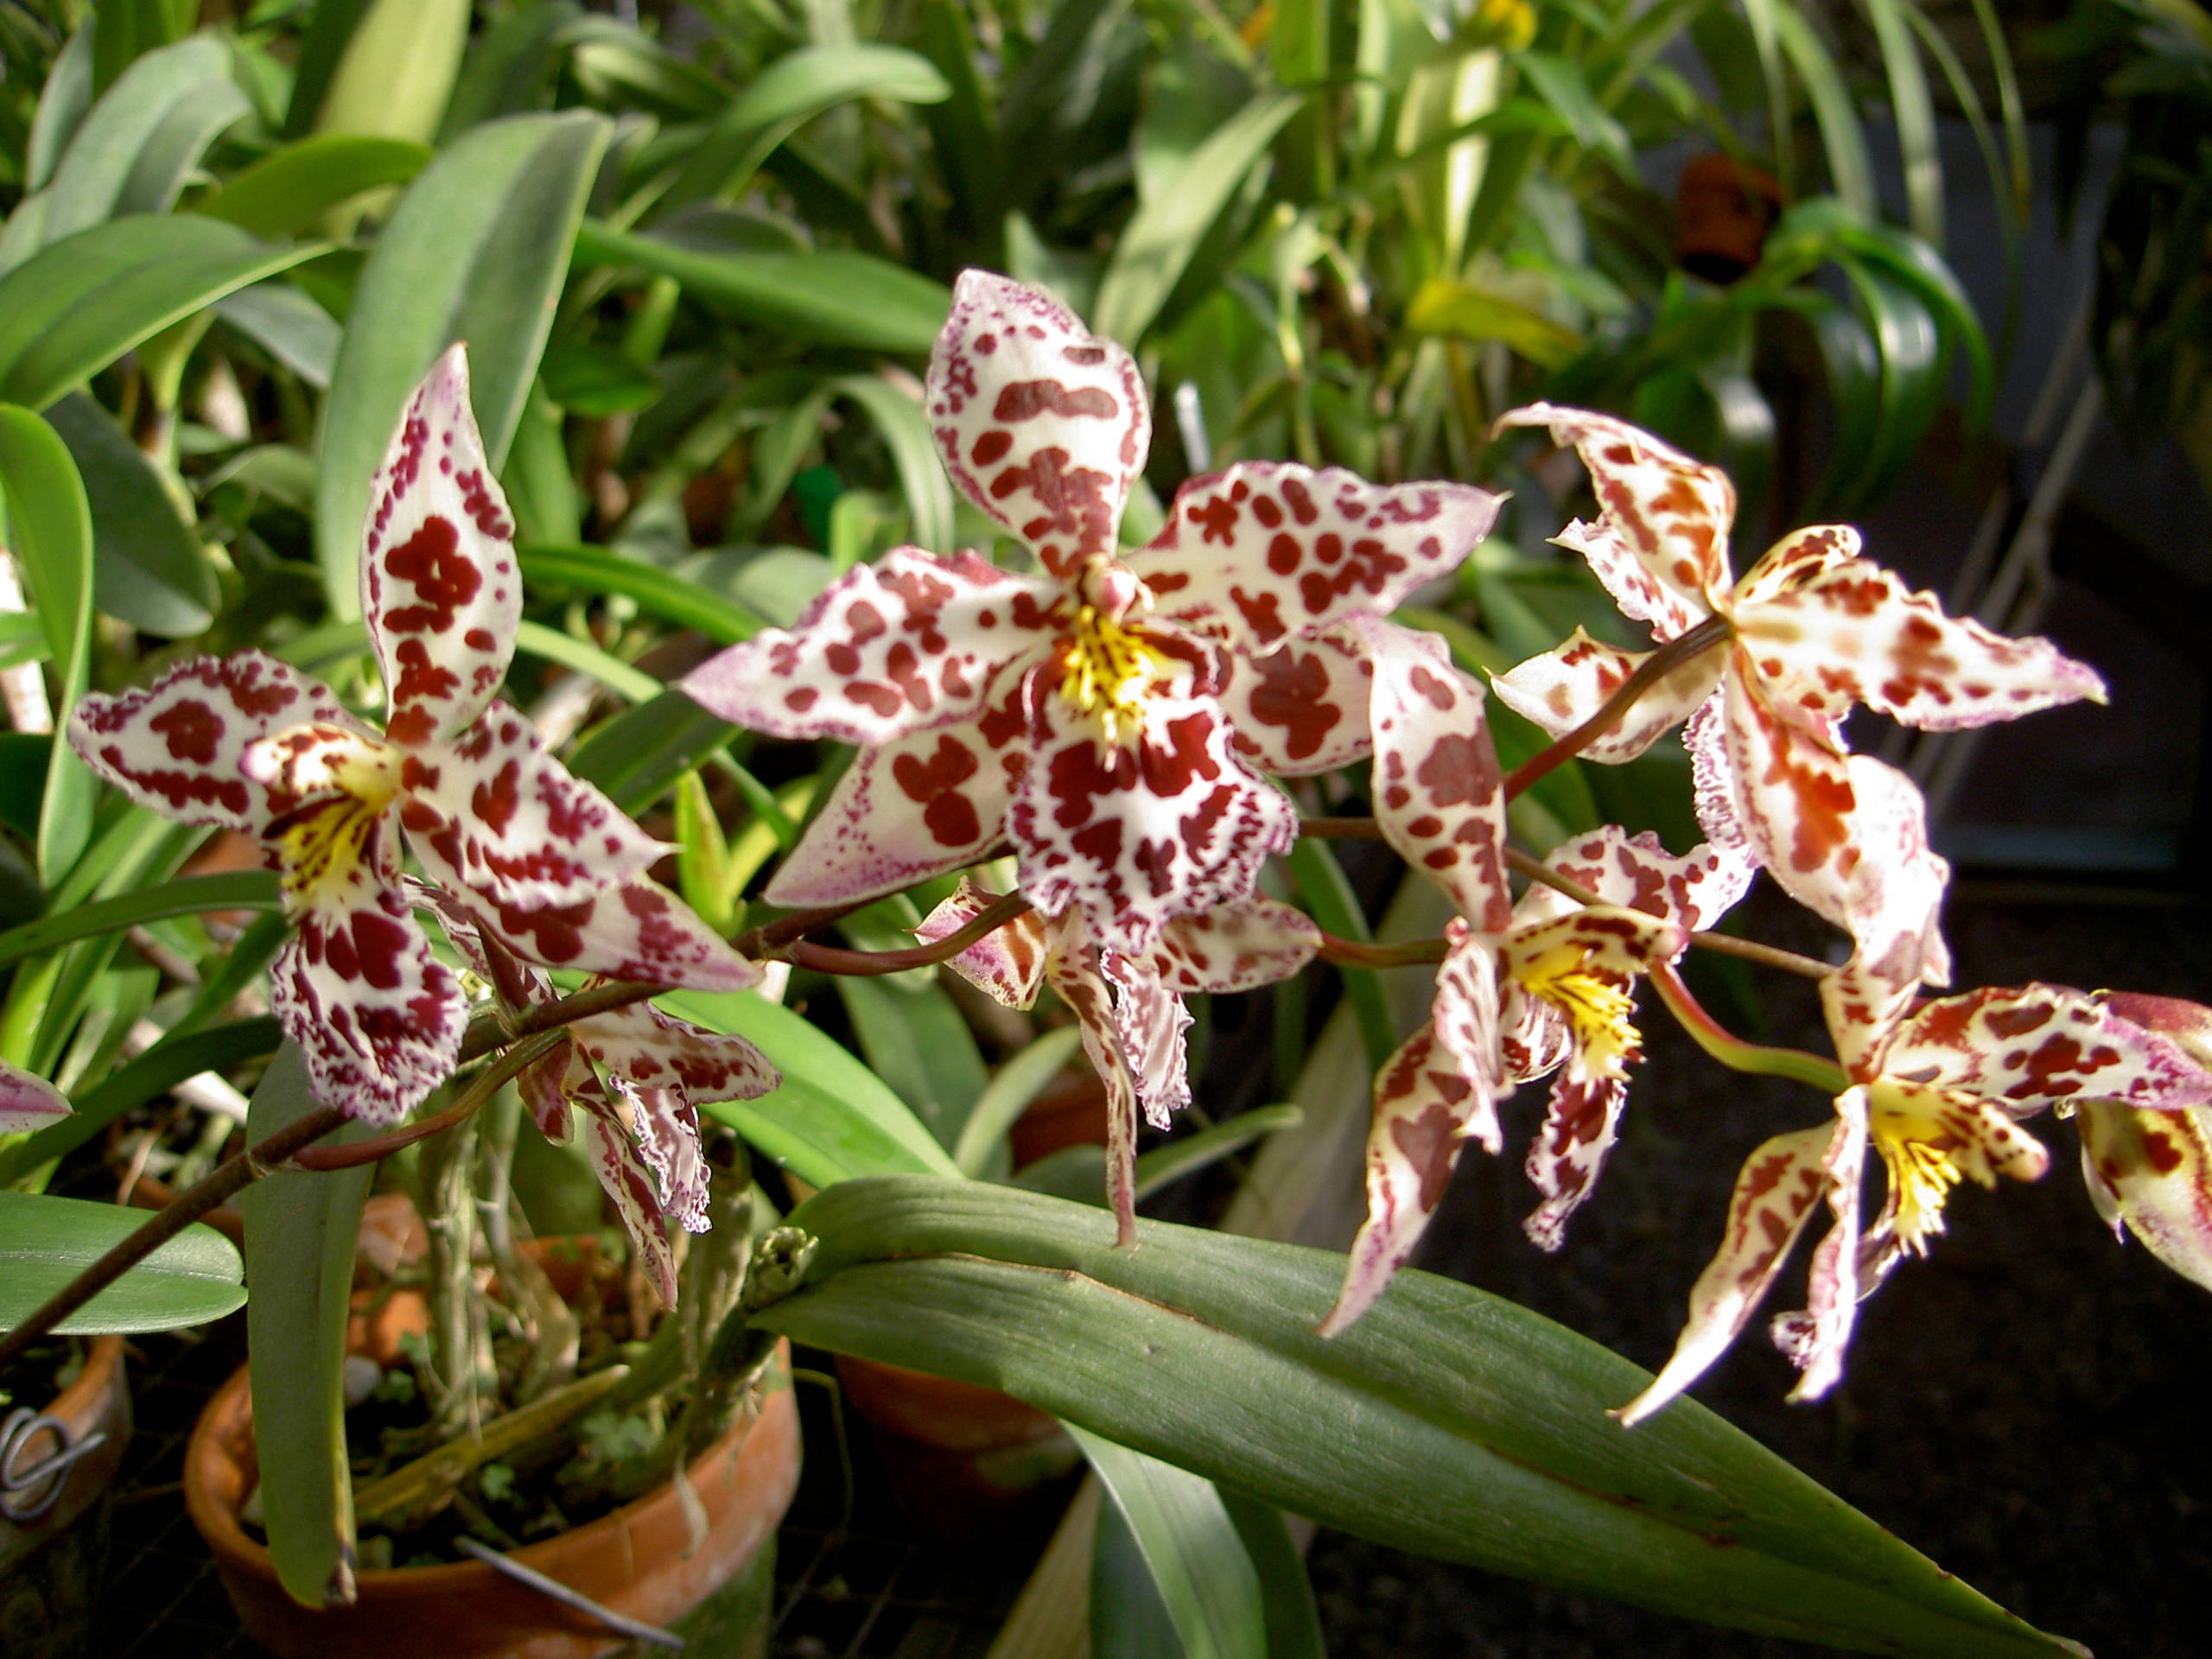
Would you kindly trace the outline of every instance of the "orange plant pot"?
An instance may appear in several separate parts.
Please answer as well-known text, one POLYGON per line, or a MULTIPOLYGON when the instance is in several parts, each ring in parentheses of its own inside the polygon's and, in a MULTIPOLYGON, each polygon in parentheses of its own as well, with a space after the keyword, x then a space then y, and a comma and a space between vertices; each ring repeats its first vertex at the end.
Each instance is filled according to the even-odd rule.
MULTIPOLYGON (((60 1474, 60 1489, 43 1512, 20 1522, 0 1513, 0 1653, 64 1656, 92 1651, 100 1617, 106 1557, 105 1497, 125 1454, 132 1427, 123 1340, 113 1334, 91 1338, 79 1376, 48 1402, 20 1402, 65 1427, 73 1444, 98 1433, 105 1438, 60 1474)), ((17 1449, 16 1467, 29 1471, 58 1449, 51 1432, 41 1428, 17 1449)), ((49 1496, 41 1484, 15 1495, 30 1507, 49 1496)))
MULTIPOLYGON (((257 1477, 247 1370, 241 1369, 216 1394, 196 1424, 187 1449, 184 1488, 192 1520, 213 1550, 227 1592, 246 1630, 280 1659, 389 1659, 394 1655, 435 1654, 444 1659, 598 1659, 629 1647, 629 1640, 480 1562, 360 1572, 353 1605, 316 1611, 298 1605, 280 1586, 269 1551, 243 1531, 238 1514, 257 1477)), ((680 1618, 744 1569, 774 1531, 796 1492, 800 1459, 798 1417, 789 1382, 789 1350, 780 1344, 756 1414, 739 1423, 689 1465, 689 1481, 706 1514, 705 1535, 695 1549, 690 1523, 673 1485, 662 1488, 593 1522, 512 1552, 511 1557, 613 1611, 659 1627, 680 1618)))

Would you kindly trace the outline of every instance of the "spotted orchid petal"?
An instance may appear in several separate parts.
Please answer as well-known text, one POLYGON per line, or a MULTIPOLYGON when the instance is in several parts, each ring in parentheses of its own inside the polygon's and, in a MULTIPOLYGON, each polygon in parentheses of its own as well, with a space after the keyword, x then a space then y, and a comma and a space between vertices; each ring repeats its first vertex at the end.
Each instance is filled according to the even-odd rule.
POLYGON ((525 1066, 517 1077, 517 1090, 540 1132, 551 1144, 566 1145, 574 1135, 570 1097, 577 1088, 595 1084, 588 1066, 571 1044, 563 1044, 545 1056, 525 1066))
POLYGON ((1829 1186, 1825 1160, 1837 1138, 1853 1138, 1849 1126, 1838 1122, 1777 1136, 1762 1144, 1745 1163, 1732 1194, 1720 1249, 1691 1289, 1688 1321, 1667 1363, 1642 1394, 1612 1414, 1626 1427, 1648 1418, 1687 1389, 1733 1342, 1763 1303, 1788 1254, 1829 1186))
POLYGON ((296 796, 247 774, 243 763, 248 749, 266 738, 302 724, 321 725, 368 738, 369 729, 350 715, 327 687, 258 651, 247 650, 227 658, 194 658, 171 669, 146 687, 112 696, 90 693, 79 700, 70 719, 69 741, 88 767, 142 805, 181 821, 261 835, 300 804, 296 796))
POLYGON ((504 906, 531 907, 570 905, 644 874, 671 848, 647 835, 596 788, 576 779, 546 749, 529 720, 505 703, 494 702, 468 731, 450 743, 423 747, 406 755, 404 774, 409 792, 401 817, 416 844, 434 836, 457 883, 504 906))
POLYGON ((1503 1141, 1496 1104, 1510 1090, 1503 1059, 1502 998, 1496 952, 1488 938, 1458 917, 1446 924, 1446 954, 1438 970, 1430 1020, 1438 1048, 1469 1082, 1470 1090, 1460 1109, 1460 1135, 1478 1141, 1488 1153, 1496 1154, 1503 1141))
POLYGON ((925 406, 941 457, 956 484, 981 510, 1033 550, 1047 571, 1065 579, 1088 560, 1113 555, 1122 509, 1149 451, 1150 411, 1142 381, 1127 352, 1116 341, 1090 334, 1071 312, 1041 289, 972 269, 958 278, 950 316, 934 346, 927 374, 925 406))
MULTIPOLYGON (((1651 654, 1609 645, 1579 628, 1565 645, 1522 663, 1505 674, 1492 676, 1492 686, 1503 702, 1556 738, 1564 736, 1590 720, 1651 654)), ((1693 715, 1710 697, 1720 682, 1726 653, 1719 649, 1700 653, 1644 690, 1625 714, 1580 749, 1580 757, 1604 764, 1620 764, 1644 753, 1662 734, 1693 715)))
POLYGON ((1301 970, 1321 948, 1322 932, 1302 912, 1274 899, 1256 896, 1166 923, 1145 959, 1166 988, 1177 993, 1237 994, 1288 979, 1301 970))
POLYGON ((1030 760, 1014 791, 1007 827, 1020 855, 1024 890, 1047 915, 1079 907, 1103 946, 1141 950, 1173 916, 1197 913, 1249 895, 1265 857, 1288 850, 1296 836, 1295 811, 1287 797, 1254 775, 1236 753, 1231 729, 1217 702, 1195 690, 1188 675, 1157 679, 1141 702, 1138 728, 1120 738, 1102 739, 1096 719, 1038 676, 1031 677, 1030 760))
POLYGON ((1306 776, 1332 771, 1367 755, 1371 748, 1370 687, 1374 670, 1357 632, 1340 627, 1294 639, 1257 655, 1236 655, 1219 698, 1235 730, 1239 750, 1262 771, 1284 776, 1306 776))
POLYGON ((1805 584, 1837 566, 1859 559, 1863 543, 1857 529, 1846 525, 1817 525, 1795 529, 1773 544, 1738 582, 1732 597, 1734 608, 1758 603, 1805 584))
POLYGON ((443 354, 412 396, 372 485, 359 572, 362 609, 387 688, 388 732, 393 743, 410 747, 456 735, 486 709, 505 676, 520 616, 521 588, 514 562, 508 506, 487 462, 470 404, 466 349, 457 344, 443 354))
POLYGON ((1192 1020, 1180 995, 1164 981, 1147 952, 1128 955, 1109 950, 1096 952, 1100 970, 1111 986, 1116 1039, 1140 1109, 1149 1125, 1160 1130, 1170 1127, 1173 1113, 1189 1106, 1191 1098, 1185 1034, 1192 1020))
POLYGON ((1382 1294, 1394 1274, 1409 1258, 1426 1225, 1442 1201, 1462 1144, 1478 1119, 1495 1121, 1495 1104, 1440 1046, 1432 1028, 1424 1027, 1402 1046, 1377 1075, 1366 1160, 1367 1215, 1351 1248, 1346 1276, 1336 1303, 1316 1332, 1324 1337, 1337 1335, 1355 1322, 1382 1294))
MULTIPOLYGON (((1547 867, 1592 893, 1605 904, 1630 908, 1669 923, 1685 934, 1710 929, 1743 897, 1756 874, 1756 867, 1742 849, 1703 843, 1682 856, 1669 853, 1654 833, 1643 831, 1632 836, 1617 826, 1608 826, 1556 848, 1545 860, 1547 867)), ((1568 912, 1576 902, 1542 883, 1532 883, 1515 909, 1516 925, 1568 912)))
POLYGON ((764 896, 773 904, 797 908, 844 904, 877 897, 972 863, 1000 840, 1027 753, 1028 725, 1024 690, 1029 673, 1019 662, 1001 671, 982 717, 916 733, 861 751, 844 771, 801 841, 766 887, 764 896))
POLYGON ((1048 953, 1046 969, 1054 989, 1075 1016, 1083 1048, 1106 1094, 1108 1133, 1105 1159, 1108 1202, 1116 1218, 1118 1247, 1135 1245, 1135 1142, 1140 1107, 1133 1068, 1122 1047, 1111 984, 1102 969, 1096 951, 1053 950, 1048 953))
POLYGON ((703 1154, 696 1110, 681 1089, 640 1087, 618 1073, 609 1073, 608 1082, 626 1109, 637 1153, 653 1178, 662 1211, 691 1232, 704 1232, 709 1228, 707 1205, 709 1174, 703 1154))
POLYGON ((646 1092, 674 1090, 692 1105, 715 1102, 754 1099, 772 1090, 781 1082, 779 1072, 758 1047, 743 1037, 712 1032, 670 1015, 647 1002, 577 1021, 569 1028, 574 1045, 606 1072, 646 1092))
POLYGON ((570 1097, 582 1110, 586 1127, 585 1150, 602 1188, 613 1201, 633 1249, 633 1258, 666 1306, 675 1306, 678 1289, 675 1256, 665 1231, 666 1210, 633 1124, 635 1108, 629 1097, 619 1101, 593 1076, 571 1090, 570 1097))
POLYGON ((0 1134, 26 1134, 36 1131, 70 1114, 73 1109, 67 1097, 49 1081, 0 1059, 0 1134))
POLYGON ((2212 1290, 2212 1109, 2200 1107, 2171 1111, 2146 1110, 2104 1103, 2084 1103, 2076 1111, 2085 1181, 2105 1220, 2121 1236, 2132 1231, 2160 1261, 2200 1286, 2212 1290))
POLYGON ((2063 987, 2033 984, 2015 989, 1992 988, 1927 1003, 1903 1023, 1883 1059, 1889 1074, 1984 1097, 2023 1115, 2065 1100, 2099 1099, 2141 1109, 2170 1109, 2212 1103, 2212 1075, 2173 1039, 2124 1016, 2122 998, 2097 998, 2063 987))
POLYGON ((1640 429, 1611 416, 1539 403, 1502 416, 1497 427, 1548 427, 1555 442, 1574 446, 1589 473, 1602 515, 1595 524, 1577 520, 1554 540, 1582 556, 1626 617, 1649 623, 1662 641, 1683 632, 1718 609, 1729 585, 1727 541, 1735 508, 1734 490, 1725 472, 1689 459, 1640 429))
POLYGON ((1184 484, 1158 537, 1126 559, 1167 614, 1246 651, 1266 651, 1294 636, 1323 629, 1353 614, 1389 615, 1414 589, 1457 567, 1491 529, 1504 498, 1473 486, 1442 482, 1376 486, 1340 467, 1317 471, 1291 463, 1251 461, 1184 484))
POLYGON ((1918 982, 1910 960, 1899 955, 1877 958, 1860 952, 1819 982, 1824 1016, 1839 1063, 1849 1077, 1863 1084, 1882 1075, 1899 1024, 1915 1000, 1918 982))
POLYGON ((1000 571, 970 552, 947 558, 902 547, 846 573, 815 600, 791 631, 772 630, 722 651, 686 677, 681 689, 717 716, 772 735, 870 745, 976 717, 1001 664, 1035 658, 1049 649, 1065 603, 1059 583, 1000 571))
POLYGON ((1484 718, 1483 687, 1452 666, 1440 638, 1374 620, 1361 626, 1376 668, 1371 704, 1375 754, 1375 811, 1378 826, 1402 856, 1451 894, 1461 915, 1487 932, 1501 932, 1510 923, 1511 902, 1504 867, 1506 823, 1502 777, 1484 718))
POLYGON ((1821 1164, 1833 1223, 1815 1249, 1808 1270, 1808 1304, 1805 1310, 1779 1315, 1770 1325, 1770 1338, 1800 1370, 1800 1379, 1788 1397, 1795 1402, 1822 1398, 1840 1379, 1845 1352, 1854 1325, 1858 1303, 1872 1287, 1865 1274, 1859 1225, 1860 1195, 1870 1110, 1868 1090, 1853 1088, 1836 1100, 1840 1128, 1833 1134, 1821 1164))
POLYGON ((466 1018, 466 1000, 455 975, 432 957, 429 943, 393 882, 356 892, 322 890, 296 918, 297 932, 279 951, 271 966, 272 1006, 286 1034, 303 1050, 316 1098, 342 1104, 351 1116, 385 1125, 402 1118, 454 1071, 466 1018))
MULTIPOLYGON (((1032 911, 1016 918, 950 959, 945 964, 1001 1005, 1023 1010, 1033 1006, 1044 976, 1056 926, 1032 911)), ((925 944, 936 944, 973 921, 1000 898, 963 876, 954 893, 938 904, 913 931, 925 944)))

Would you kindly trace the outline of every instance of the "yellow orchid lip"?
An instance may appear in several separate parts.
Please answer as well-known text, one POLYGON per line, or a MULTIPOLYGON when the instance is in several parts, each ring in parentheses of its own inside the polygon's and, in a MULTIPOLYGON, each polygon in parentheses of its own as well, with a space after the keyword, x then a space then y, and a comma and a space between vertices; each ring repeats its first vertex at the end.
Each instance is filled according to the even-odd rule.
POLYGON ((1580 944, 1565 942, 1511 970, 1526 991, 1557 1009, 1570 1022, 1575 1047, 1587 1072, 1595 1077, 1624 1078, 1626 1059, 1640 1050, 1640 1033, 1632 1023, 1634 997, 1612 982, 1588 969, 1588 951, 1580 944))
POLYGON ((1168 654, 1137 631, 1122 626, 1098 606, 1080 604, 1061 658, 1065 671, 1060 693, 1080 712, 1100 718, 1108 743, 1117 743, 1141 724, 1143 696, 1147 683, 1167 667, 1168 654))
POLYGON ((311 798, 288 817, 272 823, 268 832, 277 850, 281 886, 289 908, 296 913, 321 895, 353 886, 375 829, 401 789, 400 770, 385 745, 351 735, 325 740, 290 757, 283 771, 286 785, 311 798))

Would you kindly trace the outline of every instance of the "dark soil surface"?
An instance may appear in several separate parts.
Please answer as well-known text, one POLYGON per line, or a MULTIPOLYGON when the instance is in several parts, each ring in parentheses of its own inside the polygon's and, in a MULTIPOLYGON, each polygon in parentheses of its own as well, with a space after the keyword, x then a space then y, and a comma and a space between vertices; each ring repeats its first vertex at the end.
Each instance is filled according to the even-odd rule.
MULTIPOLYGON (((1795 1374, 1755 1325, 1694 1396, 1970 1583, 2043 1629, 2086 1643, 2102 1659, 2200 1659, 2212 1650, 2212 1443, 2202 1431, 2206 1378, 2212 1376, 2212 1298, 2101 1227, 2080 1183, 2074 1129, 2046 1118, 2036 1125, 2054 1152, 2044 1181, 1990 1193, 1966 1185, 1951 1201, 1949 1230, 1924 1261, 1906 1263, 1861 1311, 1846 1381, 1827 1401, 1803 1408, 1783 1403, 1795 1374)), ((1691 1283, 1711 1255, 1737 1166, 1766 1135, 1817 1122, 1823 1103, 1800 1086, 1733 1077, 1693 1049, 1660 1011, 1646 1009, 1649 1059, 1634 1086, 1624 1140, 1559 1255, 1548 1258, 1522 1240, 1518 1221, 1532 1204, 1514 1146, 1495 1161, 1471 1154, 1417 1262, 1513 1298, 1651 1368, 1670 1353, 1691 1283)), ((1309 1557, 1334 1659, 1773 1659, 1826 1650, 1723 1630, 1424 1560, 1325 1532, 1309 1557)), ((2212 1000, 2212 955, 2205 912, 2132 903, 2043 902, 1956 889, 1948 917, 1960 988, 2040 979, 2212 1000)), ((1789 987, 1767 1008, 1771 1039, 1824 1048, 1815 1003, 1789 987)), ((1745 912, 1751 937, 1820 948, 1789 908, 1763 893, 1745 912)), ((1802 1305, 1802 1265, 1786 1273, 1770 1312, 1802 1305)), ((1746 1031, 1749 1016, 1708 987, 1710 1005, 1746 1031)), ((1515 1107, 1524 1137, 1542 1097, 1534 1088, 1515 1107)))

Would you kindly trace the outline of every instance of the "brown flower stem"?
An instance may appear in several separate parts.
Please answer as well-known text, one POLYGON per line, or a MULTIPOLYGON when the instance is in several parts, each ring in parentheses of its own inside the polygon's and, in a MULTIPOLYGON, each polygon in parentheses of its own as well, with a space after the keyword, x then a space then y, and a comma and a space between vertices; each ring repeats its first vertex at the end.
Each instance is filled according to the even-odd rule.
POLYGON ((1391 945, 1374 945, 1345 939, 1324 932, 1318 954, 1321 959, 1343 965, 1375 969, 1436 963, 1445 959, 1447 947, 1442 938, 1433 938, 1391 945))
POLYGON ((1316 817, 1300 820, 1297 830, 1300 836, 1322 839, 1381 839, 1384 832, 1373 817, 1316 817))
POLYGON ((1692 659, 1728 639, 1732 626, 1727 618, 1717 615, 1707 618, 1680 636, 1659 645, 1590 717, 1506 775, 1503 785, 1505 798, 1512 800, 1614 726, 1652 686, 1692 659))
POLYGON ((342 1126, 348 1117, 336 1108, 321 1107, 226 1160, 96 1261, 0 1340, 0 1369, 20 1356, 28 1347, 175 1236, 263 1174, 342 1126))
POLYGON ((329 1147, 304 1147, 289 1160, 295 1167, 322 1173, 372 1163, 463 1122, 492 1098, 499 1089, 533 1063, 553 1051, 563 1039, 558 1033, 547 1032, 514 1044, 471 1081, 469 1087, 445 1109, 387 1135, 329 1147))
POLYGON ((946 962, 1033 909, 1031 901, 1019 893, 1001 897, 958 930, 933 943, 896 950, 861 951, 797 941, 784 948, 783 955, 795 965, 830 974, 867 976, 886 975, 946 962))

